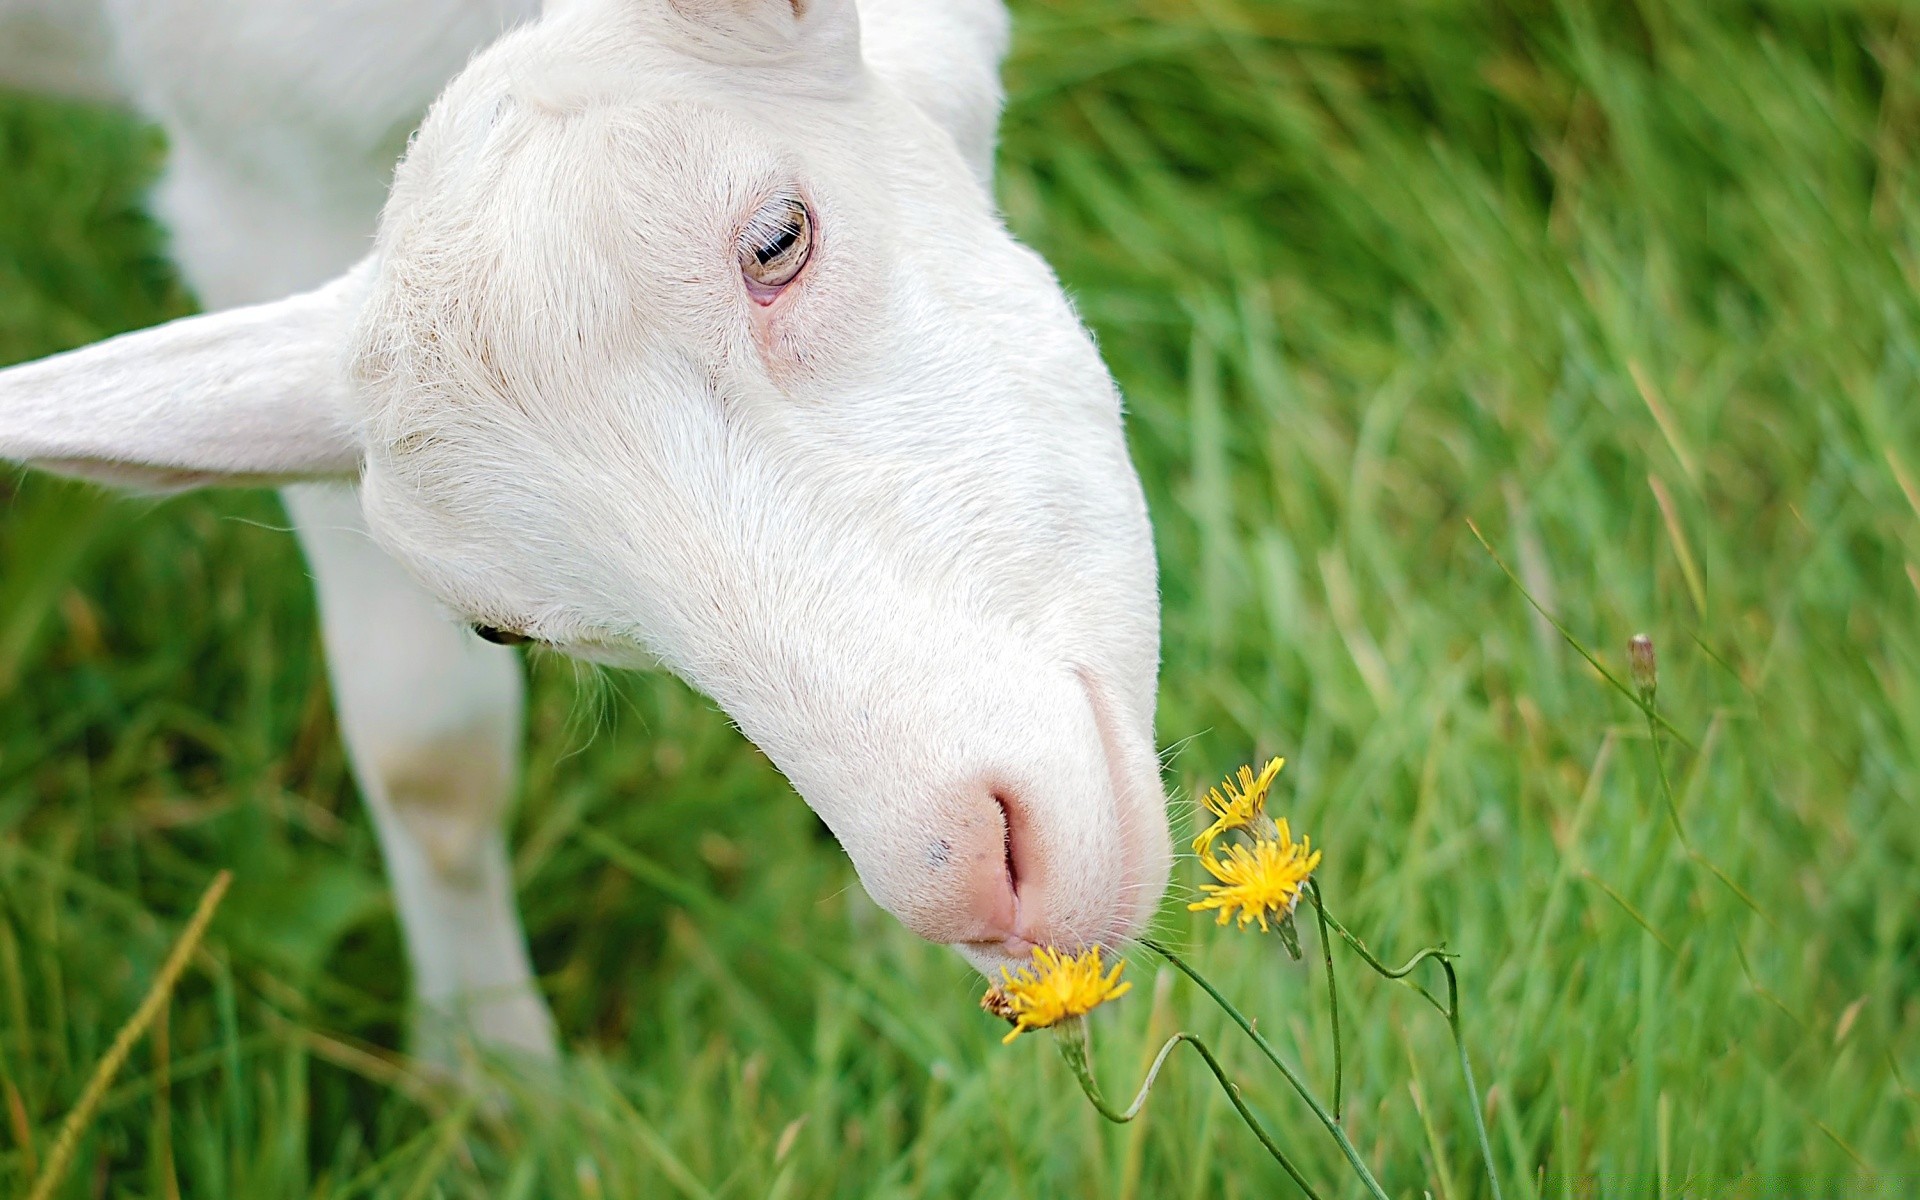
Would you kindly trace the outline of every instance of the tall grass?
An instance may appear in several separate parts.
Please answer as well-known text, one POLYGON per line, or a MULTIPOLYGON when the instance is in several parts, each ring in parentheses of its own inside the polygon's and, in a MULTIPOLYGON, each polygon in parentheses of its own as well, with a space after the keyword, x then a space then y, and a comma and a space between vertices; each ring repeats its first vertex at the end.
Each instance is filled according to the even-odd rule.
MULTIPOLYGON (((1133 444, 1155 511, 1167 612, 1161 734, 1181 797, 1256 753, 1290 756, 1274 805, 1328 853, 1319 875, 1333 907, 1386 956, 1443 938, 1460 956, 1465 1022, 1507 1196, 1909 1193, 1920 1179, 1920 268, 1920 29, 1901 7, 1864 3, 1369 3, 1346 0, 1028 0, 1021 4, 1000 186, 1010 222, 1057 264, 1130 398, 1133 444), (1529 606, 1467 524, 1616 675, 1632 632, 1656 638, 1674 798, 1689 839, 1726 881, 1687 855, 1668 820, 1645 722, 1529 606)), ((573 1056, 553 1078, 504 1082, 526 1102, 473 1107, 416 1085, 402 1061, 403 963, 375 848, 334 740, 302 566, 268 495, 197 496, 156 505, 28 477, 8 482, 0 552, 0 1192, 20 1193, 209 879, 231 867, 234 886, 168 1014, 98 1109, 62 1197, 1273 1196, 1292 1190, 1196 1063, 1173 1063, 1137 1124, 1106 1127, 1037 1038, 1003 1048, 952 954, 918 944, 865 901, 814 819, 711 706, 665 677, 591 679, 538 657, 516 864, 535 957, 573 1056)), ((18 98, 0 105, 0 359, 37 355, 185 310, 156 231, 134 214, 160 148, 121 119, 18 98)), ((1396 987, 1343 975, 1349 1128, 1391 1193, 1485 1194, 1444 1024, 1396 987)), ((1134 1078, 1165 1033, 1186 1026, 1220 1047, 1291 1158, 1329 1194, 1355 1194, 1336 1149, 1186 982, 1136 956, 1144 984, 1095 1029, 1102 1074, 1134 1078)), ((1160 926, 1322 1087, 1331 1074, 1324 992, 1270 940, 1231 936, 1170 904, 1160 926)))

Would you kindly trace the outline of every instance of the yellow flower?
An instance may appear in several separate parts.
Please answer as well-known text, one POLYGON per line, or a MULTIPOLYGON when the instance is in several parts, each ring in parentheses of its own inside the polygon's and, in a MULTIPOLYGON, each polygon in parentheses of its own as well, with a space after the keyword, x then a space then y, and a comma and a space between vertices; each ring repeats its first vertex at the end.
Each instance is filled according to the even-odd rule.
POLYGON ((1225 797, 1219 788, 1210 789, 1204 800, 1205 808, 1217 818, 1212 825, 1195 839, 1193 845, 1195 852, 1205 856, 1214 841, 1224 832, 1248 827, 1263 813, 1267 794, 1285 762, 1285 758, 1274 758, 1269 761, 1256 777, 1251 766, 1242 766, 1238 773, 1238 788, 1231 777, 1223 781, 1225 797))
POLYGON ((1321 852, 1311 850, 1309 838, 1293 843, 1287 821, 1277 822, 1277 838, 1257 840, 1252 848, 1236 843, 1228 846, 1224 858, 1204 853, 1200 861, 1220 883, 1201 885, 1207 897, 1188 906, 1190 910, 1217 909, 1218 923, 1224 925, 1237 913, 1241 929, 1257 919, 1263 932, 1269 931, 1268 916, 1281 921, 1291 914, 1310 875, 1321 859, 1321 852))
POLYGON ((1027 1030, 1046 1028, 1085 1014, 1103 1003, 1127 993, 1132 983, 1117 982, 1126 961, 1116 962, 1109 973, 1104 971, 1098 946, 1076 955, 1038 946, 1032 952, 1033 963, 1016 974, 1003 966, 1003 982, 992 987, 982 1001, 982 1007, 1013 1022, 1015 1027, 1002 1041, 1008 1043, 1027 1030))

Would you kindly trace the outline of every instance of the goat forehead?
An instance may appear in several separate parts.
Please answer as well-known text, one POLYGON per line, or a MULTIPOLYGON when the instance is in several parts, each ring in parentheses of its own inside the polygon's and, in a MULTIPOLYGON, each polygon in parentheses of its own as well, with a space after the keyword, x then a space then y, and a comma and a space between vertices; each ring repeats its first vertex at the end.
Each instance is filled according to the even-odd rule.
POLYGON ((728 61, 707 55, 683 22, 659 19, 673 9, 671 3, 622 3, 624 19, 585 22, 549 19, 512 31, 480 54, 442 91, 422 136, 450 126, 471 130, 490 121, 503 98, 547 114, 566 114, 598 107, 642 108, 673 100, 763 114, 776 125, 802 126, 861 108, 873 98, 874 78, 864 70, 826 71, 804 58, 773 62, 728 61))
MULTIPOLYGON (((965 275, 1000 230, 980 192, 955 154, 942 155, 920 124, 869 112, 814 119, 674 95, 555 111, 531 107, 509 95, 494 101, 484 124, 424 138, 401 170, 383 225, 382 247, 388 259, 438 256, 442 265, 498 264, 503 281, 550 287, 568 282, 568 269, 592 265, 583 254, 638 268, 632 283, 695 281, 733 263, 733 236, 761 201, 795 189, 817 210, 828 256, 889 260, 898 234, 911 229, 914 241, 972 251, 949 259, 948 272, 965 275)), ((436 275, 413 269, 407 275, 419 285, 431 285, 436 275)))
MULTIPOLYGON (((492 358, 487 375, 543 362, 591 369, 597 359, 628 359, 640 346, 655 361, 676 351, 712 372, 741 367, 718 389, 738 393, 824 381, 840 392, 853 376, 884 376, 888 387, 951 391, 937 368, 991 378, 994 361, 1077 359, 1072 369, 1101 385, 1105 377, 1049 272, 1009 238, 958 163, 907 149, 893 161, 873 163, 861 141, 812 127, 807 137, 788 137, 765 121, 699 102, 678 99, 571 111, 505 114, 480 149, 407 167, 382 232, 382 325, 419 332, 415 346, 465 342, 467 360, 492 358), (760 203, 796 188, 816 212, 820 243, 798 300, 783 307, 771 330, 785 356, 755 354, 734 249, 736 231, 760 203), (776 377, 755 381, 755 358, 776 377)), ((549 406, 590 390, 550 388, 549 406)))
MULTIPOLYGON (((809 38, 794 40, 789 21, 776 19, 758 32, 750 27, 756 22, 719 19, 721 13, 686 13, 682 9, 773 9, 759 0, 569 0, 563 5, 547 0, 547 16, 499 40, 469 64, 468 73, 517 76, 524 82, 536 82, 558 98, 617 88, 644 77, 676 71, 690 81, 745 80, 758 89, 800 96, 832 96, 858 86, 861 74, 854 23, 848 21, 824 42, 809 38)), ((811 8, 816 0, 808 0, 794 9, 811 8)))
POLYGON ((413 218, 471 221, 477 208, 490 219, 515 216, 511 206, 521 206, 530 222, 547 206, 550 224, 567 224, 568 212, 552 213, 551 203, 601 204, 610 216, 625 205, 624 216, 647 219, 656 214, 698 216, 725 210, 742 186, 802 172, 804 139, 784 133, 729 105, 678 96, 652 96, 643 102, 599 103, 556 109, 529 102, 518 92, 506 90, 470 107, 471 111, 429 127, 400 170, 395 200, 386 214, 386 224, 415 225, 413 218))

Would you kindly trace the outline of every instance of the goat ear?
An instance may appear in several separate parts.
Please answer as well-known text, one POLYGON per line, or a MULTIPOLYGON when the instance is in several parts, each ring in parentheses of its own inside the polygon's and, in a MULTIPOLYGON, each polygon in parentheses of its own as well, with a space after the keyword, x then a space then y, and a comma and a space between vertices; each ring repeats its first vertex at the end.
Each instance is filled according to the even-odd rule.
POLYGON ((62 474, 146 490, 172 490, 218 484, 260 484, 357 475, 361 451, 352 433, 350 391, 344 363, 348 337, 365 287, 366 269, 360 267, 323 288, 278 302, 188 318, 0 371, 0 457, 62 474))
POLYGON ((999 70, 1011 39, 1010 18, 1002 0, 861 0, 861 42, 868 65, 949 133, 984 187, 991 191, 997 128, 1004 97, 999 70))
POLYGON ((804 58, 811 67, 835 73, 850 72, 860 67, 859 22, 855 0, 669 0, 670 7, 694 28, 698 39, 716 57, 731 60, 804 58))

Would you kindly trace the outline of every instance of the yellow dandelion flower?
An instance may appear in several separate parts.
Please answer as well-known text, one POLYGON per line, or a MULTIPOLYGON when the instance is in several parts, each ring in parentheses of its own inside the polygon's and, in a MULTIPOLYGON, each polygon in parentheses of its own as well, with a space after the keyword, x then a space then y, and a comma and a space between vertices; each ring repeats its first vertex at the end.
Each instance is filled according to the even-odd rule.
POLYGON ((1190 910, 1218 910, 1218 924, 1224 925, 1237 913, 1241 929, 1257 920, 1263 932, 1269 931, 1269 916, 1282 921, 1293 912, 1307 880, 1321 859, 1321 852, 1311 850, 1309 838, 1293 843, 1286 820, 1277 822, 1278 838, 1258 840, 1251 848, 1237 843, 1228 846, 1224 857, 1203 854, 1201 862, 1220 884, 1202 884, 1206 898, 1188 905, 1190 910))
POLYGON ((1205 808, 1217 818, 1210 827, 1193 840, 1195 853, 1206 855, 1213 842, 1224 832, 1248 827, 1263 813, 1268 792, 1285 762, 1283 757, 1270 760, 1256 776, 1251 766, 1242 766, 1238 773, 1238 786, 1233 778, 1223 779, 1224 797, 1221 788, 1211 788, 1204 800, 1205 808))
POLYGON ((1047 1028, 1086 1013, 1103 1003, 1127 993, 1132 983, 1117 981, 1126 961, 1115 962, 1110 972, 1104 971, 1098 946, 1076 955, 1044 947, 1034 948, 1032 964, 1016 973, 1003 966, 1003 982, 990 988, 982 1003, 982 1007, 1013 1022, 1015 1028, 1002 1040, 1009 1043, 1025 1031, 1047 1028))

